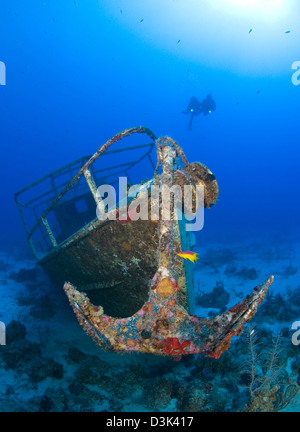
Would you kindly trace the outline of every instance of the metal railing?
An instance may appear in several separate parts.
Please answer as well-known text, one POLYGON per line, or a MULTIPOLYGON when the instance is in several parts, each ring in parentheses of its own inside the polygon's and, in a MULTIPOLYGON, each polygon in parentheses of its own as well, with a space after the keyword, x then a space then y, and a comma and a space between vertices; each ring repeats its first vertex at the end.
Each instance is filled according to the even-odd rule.
POLYGON ((97 190, 96 179, 106 171, 117 169, 114 175, 128 171, 147 157, 152 167, 155 170, 155 165, 151 157, 151 153, 155 145, 156 137, 150 129, 139 126, 134 128, 126 129, 114 136, 101 146, 95 154, 91 156, 86 156, 71 163, 47 175, 25 187, 15 194, 15 201, 18 207, 25 230, 27 234, 27 239, 35 257, 40 258, 33 240, 34 233, 43 226, 53 249, 59 245, 48 220, 48 215, 62 199, 77 183, 81 178, 84 178, 97 206, 99 203, 99 199, 97 195, 97 190), (102 155, 115 154, 138 149, 146 149, 145 153, 137 159, 123 163, 96 170, 92 165, 102 155), (147 134, 153 141, 152 143, 132 146, 114 150, 107 151, 110 146, 116 143, 125 137, 128 137, 134 133, 140 133, 147 134), (20 202, 20 196, 31 189, 47 180, 50 181, 51 189, 46 191, 24 203, 20 202), (26 207, 34 211, 36 219, 34 226, 30 228, 26 221, 23 211, 26 207), (64 181, 59 185, 55 185, 55 180, 59 177, 74 172, 77 167, 78 172, 68 181, 64 181), (39 217, 36 211, 38 206, 47 206, 39 217), (53 193, 55 196, 53 200, 53 193))

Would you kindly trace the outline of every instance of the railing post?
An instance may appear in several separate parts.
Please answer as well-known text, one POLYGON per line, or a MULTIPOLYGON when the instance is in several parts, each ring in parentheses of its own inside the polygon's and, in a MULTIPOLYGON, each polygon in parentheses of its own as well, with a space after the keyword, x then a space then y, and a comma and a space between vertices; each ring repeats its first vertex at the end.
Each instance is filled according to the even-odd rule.
POLYGON ((52 231, 48 222, 46 218, 42 217, 41 218, 41 219, 44 225, 51 242, 51 243, 53 247, 57 247, 57 243, 52 231))
POLYGON ((97 207, 101 200, 97 191, 97 186, 91 173, 89 169, 85 169, 83 173, 86 179, 87 183, 94 198, 97 207))

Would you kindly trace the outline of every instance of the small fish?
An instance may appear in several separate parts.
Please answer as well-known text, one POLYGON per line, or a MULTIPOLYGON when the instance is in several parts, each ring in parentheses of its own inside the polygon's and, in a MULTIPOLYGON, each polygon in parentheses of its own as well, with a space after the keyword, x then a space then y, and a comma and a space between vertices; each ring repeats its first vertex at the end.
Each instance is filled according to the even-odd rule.
POLYGON ((183 251, 180 253, 178 253, 178 256, 183 257, 181 258, 187 259, 194 263, 200 258, 197 257, 198 253, 191 251, 183 251))
POLYGON ((256 95, 260 94, 260 90, 258 90, 256 94, 258 94, 256 95))
POLYGON ((180 42, 180 40, 178 40, 177 44, 181 43, 180 42))
POLYGON ((120 9, 120 13, 122 14, 122 9, 120 9))
POLYGON ((141 18, 140 23, 144 21, 144 19, 142 19, 141 18))
POLYGON ((289 30, 284 33, 287 34, 291 33, 291 31, 289 30))
POLYGON ((249 31, 249 35, 253 30, 252 27, 249 31))

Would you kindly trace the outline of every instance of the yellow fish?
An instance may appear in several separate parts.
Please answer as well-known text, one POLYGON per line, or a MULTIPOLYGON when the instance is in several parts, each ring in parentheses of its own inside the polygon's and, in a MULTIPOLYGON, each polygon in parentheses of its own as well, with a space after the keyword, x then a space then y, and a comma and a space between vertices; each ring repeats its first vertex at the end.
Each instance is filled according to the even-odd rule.
POLYGON ((191 251, 183 251, 180 253, 178 253, 179 256, 185 259, 187 259, 194 263, 199 259, 197 255, 198 255, 198 253, 191 251))

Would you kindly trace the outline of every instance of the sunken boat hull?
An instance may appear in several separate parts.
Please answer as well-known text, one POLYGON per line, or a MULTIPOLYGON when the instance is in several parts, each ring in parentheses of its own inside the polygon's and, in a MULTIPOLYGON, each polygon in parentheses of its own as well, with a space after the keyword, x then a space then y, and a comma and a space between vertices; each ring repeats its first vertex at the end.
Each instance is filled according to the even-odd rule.
POLYGON ((62 286, 65 281, 72 281, 81 291, 88 292, 91 299, 97 304, 102 304, 106 311, 113 316, 129 316, 136 312, 147 300, 150 279, 154 276, 157 264, 157 257, 156 252, 158 241, 157 224, 150 221, 137 221, 122 224, 117 221, 111 221, 104 223, 96 219, 39 261, 40 265, 58 286, 62 286))
MULTIPOLYGON (((89 297, 93 303, 102 305, 105 311, 111 316, 120 317, 130 316, 140 309, 147 300, 149 292, 149 283, 155 274, 158 263, 158 256, 157 251, 159 242, 158 229, 158 223, 154 221, 143 221, 139 220, 130 222, 122 223, 116 220, 105 223, 96 219, 37 262, 58 286, 62 286, 66 281, 70 281, 82 291, 88 293, 89 297)), ((187 309, 192 309, 192 304, 188 300, 187 292, 192 287, 182 287, 181 294, 181 302, 187 309)), ((193 235, 182 232, 185 246, 192 248, 193 235)), ((192 284, 193 274, 193 267, 192 263, 186 263, 189 283, 192 284)), ((184 267, 177 270, 182 278, 185 271, 184 267)))

